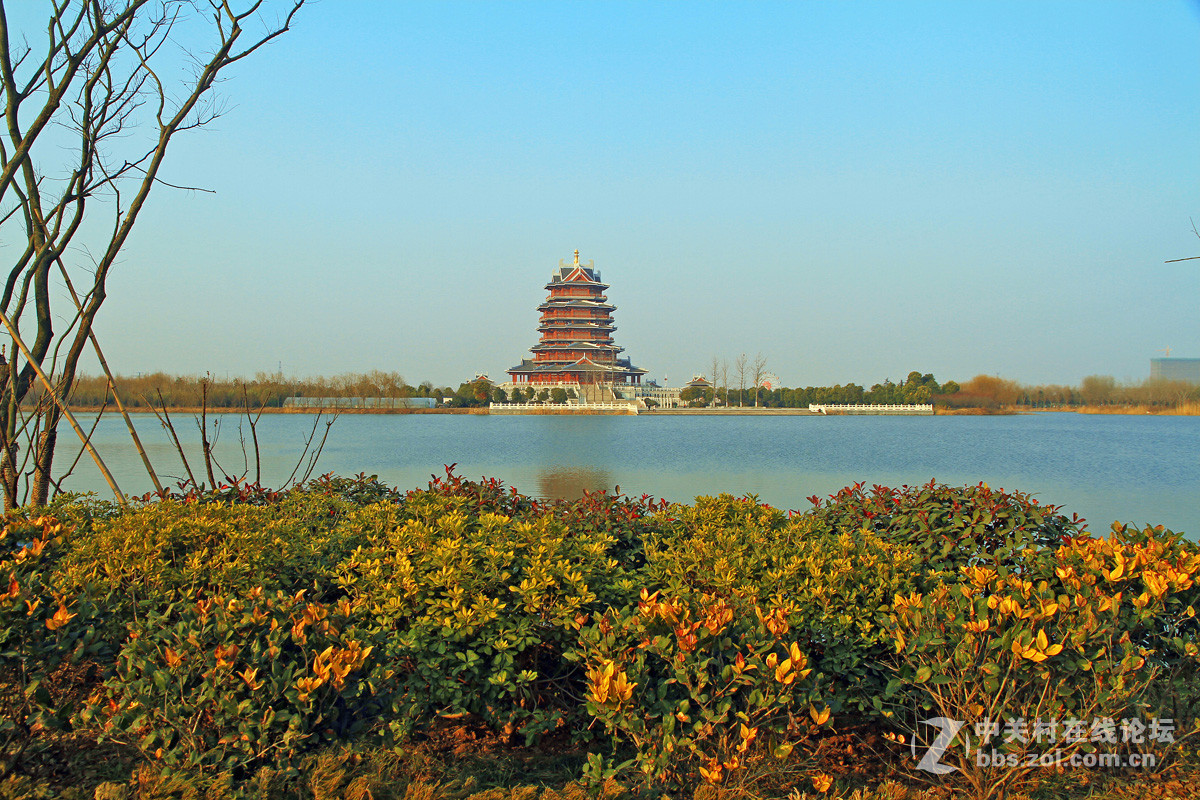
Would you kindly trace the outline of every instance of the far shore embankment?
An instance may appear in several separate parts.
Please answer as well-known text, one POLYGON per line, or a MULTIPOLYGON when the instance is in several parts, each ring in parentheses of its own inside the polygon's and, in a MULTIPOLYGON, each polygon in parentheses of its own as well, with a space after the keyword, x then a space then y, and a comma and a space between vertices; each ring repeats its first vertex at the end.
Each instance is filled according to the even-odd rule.
MULTIPOLYGON (((319 412, 326 415, 367 414, 371 415, 424 414, 483 415, 490 413, 486 407, 433 408, 344 408, 284 407, 271 406, 259 409, 251 408, 249 414, 254 415, 259 413, 270 414, 314 415, 319 412)), ((204 410, 199 407, 168 406, 166 410, 172 414, 236 414, 244 416, 247 412, 244 408, 222 407, 210 407, 204 410)), ((162 413, 162 408, 136 407, 126 407, 129 413, 147 414, 162 413)), ((90 406, 85 407, 71 406, 72 413, 96 413, 100 411, 100 407, 90 406)), ((105 413, 118 413, 114 405, 104 408, 105 413)))
MULTIPOLYGON (((999 409, 967 408, 953 409, 935 407, 934 416, 965 416, 1061 413, 1124 415, 1200 416, 1200 404, 1189 404, 1177 407, 1125 406, 1087 406, 1064 408, 1003 407, 999 409)), ((274 414, 313 415, 317 413, 347 415, 490 415, 487 407, 391 408, 358 408, 262 407, 261 414, 274 414)), ((654 409, 642 411, 641 415, 666 416, 823 416, 803 408, 735 408, 690 408, 654 409)), ((168 406, 167 411, 172 414, 232 414, 245 415, 245 409, 225 407, 210 407, 205 412, 199 407, 184 406, 174 407, 168 406)), ((95 406, 71 406, 72 413, 97 413, 102 409, 95 406)), ((162 410, 143 407, 126 407, 130 414, 153 414, 162 410)), ((103 408, 105 413, 118 413, 114 405, 103 408)), ((251 409, 251 414, 258 414, 260 409, 251 409)), ((827 416, 836 416, 839 412, 831 411, 827 416)))
MULTIPOLYGON (((1176 407, 1140 406, 1085 406, 1058 408, 1008 407, 1001 411, 992 413, 1039 414, 1068 413, 1090 415, 1147 415, 1170 416, 1200 416, 1200 404, 1187 404, 1176 407)), ((955 413, 938 409, 937 414, 955 413)), ((973 413, 969 408, 957 413, 973 413)))
POLYGON ((821 414, 813 412, 806 408, 774 408, 735 407, 731 408, 675 408, 665 409, 657 408, 647 411, 642 411, 642 415, 660 416, 665 415, 699 415, 722 416, 745 415, 780 416, 821 416, 821 414))
MULTIPOLYGON (((417 414, 489 415, 490 411, 485 407, 438 408, 362 408, 264 407, 260 411, 265 414, 304 414, 311 415, 320 412, 327 414, 407 415, 417 414)), ((640 412, 644 415, 695 415, 726 416, 749 415, 774 416, 822 416, 805 408, 717 408, 654 409, 640 412)), ((204 413, 213 414, 246 414, 244 409, 222 407, 218 408, 209 407, 204 413)), ((172 414, 202 414, 201 407, 168 407, 167 411, 172 414)), ((132 407, 126 409, 129 413, 152 414, 163 410, 146 407, 132 407)), ((102 409, 94 407, 72 407, 72 413, 97 413, 102 409)), ((107 406, 104 413, 117 413, 114 406, 107 406)), ((257 414, 259 409, 251 409, 250 414, 257 414)))

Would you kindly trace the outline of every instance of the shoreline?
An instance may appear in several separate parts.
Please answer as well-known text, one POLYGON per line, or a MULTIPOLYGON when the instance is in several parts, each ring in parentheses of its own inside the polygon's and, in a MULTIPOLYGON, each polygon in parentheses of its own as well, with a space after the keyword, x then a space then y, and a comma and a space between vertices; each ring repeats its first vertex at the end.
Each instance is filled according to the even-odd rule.
MULTIPOLYGON (((1074 408, 1052 408, 1006 407, 999 410, 967 408, 959 409, 935 409, 933 416, 993 416, 1056 413, 1070 413, 1088 415, 1121 415, 1200 416, 1200 405, 1190 405, 1178 408, 1158 408, 1142 406, 1085 406, 1074 408)), ((308 415, 322 414, 385 415, 491 415, 487 407, 433 408, 341 408, 335 409, 263 407, 261 414, 308 415)), ((818 417, 823 415, 811 412, 806 408, 744 408, 689 408, 655 409, 641 412, 638 416, 795 416, 818 417)), ((201 407, 168 407, 168 413, 193 415, 202 413, 201 407)), ((247 415, 245 409, 223 408, 208 408, 205 413, 247 415)), ((102 409, 94 406, 71 406, 72 413, 98 413, 102 409)), ((127 407, 126 411, 132 414, 154 414, 156 410, 146 407, 127 407)), ((118 413, 114 405, 104 408, 105 413, 118 413)), ((591 416, 576 411, 575 416, 591 416)), ((258 414, 261 410, 253 410, 251 414, 258 414)), ((827 416, 839 416, 832 413, 827 416)))
POLYGON ((1084 406, 1073 408, 1020 408, 1007 413, 1026 414, 1046 414, 1069 413, 1085 415, 1127 415, 1140 416, 1144 415, 1161 416, 1200 416, 1200 406, 1192 405, 1176 408, 1161 408, 1142 406, 1084 406))
MULTIPOLYGON (((250 410, 249 414, 315 415, 320 412, 325 415, 362 414, 380 415, 407 414, 433 414, 488 415, 488 409, 476 407, 443 408, 286 408, 273 406, 250 410)), ((199 407, 181 407, 167 407, 167 413, 182 414, 232 414, 246 416, 247 410, 236 408, 216 408, 210 407, 204 410, 199 407)), ((146 407, 126 407, 126 411, 131 414, 148 414, 161 413, 161 409, 154 409, 146 407)), ((101 409, 96 406, 71 406, 72 413, 98 413, 101 409)), ((119 414, 113 404, 104 409, 104 413, 119 414)))
POLYGON ((818 417, 823 415, 809 411, 807 408, 771 408, 736 407, 732 408, 686 408, 654 409, 643 412, 639 415, 652 416, 679 415, 736 416, 744 415, 781 416, 807 416, 818 417))

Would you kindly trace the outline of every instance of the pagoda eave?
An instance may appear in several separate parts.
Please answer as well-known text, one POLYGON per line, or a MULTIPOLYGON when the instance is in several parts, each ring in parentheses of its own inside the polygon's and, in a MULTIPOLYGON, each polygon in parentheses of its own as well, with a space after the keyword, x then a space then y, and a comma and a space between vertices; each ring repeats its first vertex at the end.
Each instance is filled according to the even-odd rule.
POLYGON ((545 285, 544 288, 549 291, 556 287, 565 287, 580 286, 599 287, 602 289, 607 289, 611 286, 603 282, 582 280, 583 281, 553 281, 545 285))
POLYGON ((616 311, 616 306, 610 304, 585 300, 555 298, 546 301, 538 306, 538 310, 546 310, 554 308, 565 309, 581 309, 601 310, 616 311))
POLYGON ((543 341, 534 346, 531 351, 552 349, 561 350, 578 350, 582 349, 610 351, 614 349, 620 349, 612 339, 602 339, 581 340, 577 339, 568 341, 543 341))

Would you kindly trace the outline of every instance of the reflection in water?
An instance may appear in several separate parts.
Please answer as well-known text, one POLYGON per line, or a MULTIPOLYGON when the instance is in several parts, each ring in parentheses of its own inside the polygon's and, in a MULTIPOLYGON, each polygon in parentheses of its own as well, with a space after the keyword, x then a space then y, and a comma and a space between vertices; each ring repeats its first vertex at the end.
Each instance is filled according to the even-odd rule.
POLYGON ((590 467, 556 467, 540 469, 537 474, 538 492, 540 498, 571 500, 579 499, 585 491, 613 490, 613 479, 611 473, 605 469, 590 467))

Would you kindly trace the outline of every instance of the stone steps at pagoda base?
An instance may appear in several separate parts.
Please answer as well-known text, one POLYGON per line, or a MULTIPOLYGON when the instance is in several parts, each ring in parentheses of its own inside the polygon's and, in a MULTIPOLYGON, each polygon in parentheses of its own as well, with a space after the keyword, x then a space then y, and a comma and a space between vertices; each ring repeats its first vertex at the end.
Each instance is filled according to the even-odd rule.
POLYGON ((582 401, 586 403, 597 403, 612 402, 617 399, 614 393, 610 387, 599 384, 582 384, 580 387, 580 396, 582 401))

